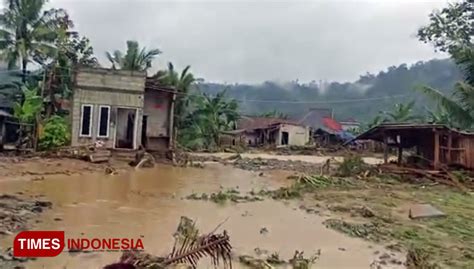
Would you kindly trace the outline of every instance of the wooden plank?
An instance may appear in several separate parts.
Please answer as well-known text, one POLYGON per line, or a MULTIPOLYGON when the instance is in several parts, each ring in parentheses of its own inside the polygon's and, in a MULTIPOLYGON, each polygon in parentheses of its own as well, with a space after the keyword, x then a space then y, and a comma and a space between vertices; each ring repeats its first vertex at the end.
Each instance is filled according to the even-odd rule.
POLYGON ((438 147, 443 150, 459 151, 463 151, 467 149, 463 147, 464 148, 452 148, 452 147, 450 148, 443 146, 438 147))
POLYGON ((384 163, 387 164, 388 162, 388 139, 386 133, 383 133, 384 150, 384 163))
POLYGON ((451 154, 452 140, 452 136, 450 132, 448 135, 448 141, 447 145, 448 149, 447 150, 447 154, 446 159, 448 164, 452 163, 451 162, 451 154))
POLYGON ((438 169, 439 167, 439 158, 440 152, 439 137, 440 137, 438 132, 436 130, 434 133, 434 159, 433 163, 434 169, 438 169))
POLYGON ((401 139, 402 139, 400 135, 398 136, 397 137, 399 141, 398 142, 398 165, 401 166, 402 164, 402 158, 403 150, 402 143, 401 139))

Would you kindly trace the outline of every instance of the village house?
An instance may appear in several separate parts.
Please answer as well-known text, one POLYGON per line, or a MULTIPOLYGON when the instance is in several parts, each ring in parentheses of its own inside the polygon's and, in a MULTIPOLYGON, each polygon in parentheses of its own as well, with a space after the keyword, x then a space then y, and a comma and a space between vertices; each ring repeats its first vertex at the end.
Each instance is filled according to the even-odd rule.
POLYGON ((342 130, 346 131, 357 130, 360 128, 360 122, 359 122, 352 118, 351 118, 344 120, 340 120, 339 123, 341 124, 342 130))
POLYGON ((138 149, 141 145, 151 151, 166 152, 171 147, 173 126, 173 107, 175 94, 174 89, 164 88, 154 84, 151 80, 147 80, 145 72, 106 69, 100 68, 79 68, 76 72, 71 114, 72 124, 71 146, 89 145, 101 140, 106 149, 138 149))
POLYGON ((356 138, 358 140, 372 140, 380 142, 384 144, 384 161, 388 163, 388 155, 390 147, 398 149, 398 164, 401 165, 403 161, 403 149, 412 149, 415 157, 417 160, 436 169, 446 166, 460 166, 469 169, 474 169, 474 133, 469 133, 451 129, 444 125, 440 124, 418 124, 396 123, 383 123, 367 131, 356 138))
POLYGON ((227 141, 231 140, 233 144, 240 144, 250 146, 258 146, 269 145, 282 146, 291 145, 302 146, 310 143, 309 128, 296 122, 290 120, 268 117, 259 117, 243 116, 237 123, 236 130, 224 132, 224 136, 228 137, 223 139, 227 141))

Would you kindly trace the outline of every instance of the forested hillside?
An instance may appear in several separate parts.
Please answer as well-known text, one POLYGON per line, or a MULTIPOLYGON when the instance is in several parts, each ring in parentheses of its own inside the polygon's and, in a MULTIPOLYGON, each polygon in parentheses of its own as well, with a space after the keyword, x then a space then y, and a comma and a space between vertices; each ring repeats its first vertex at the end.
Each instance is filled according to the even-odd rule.
POLYGON ((213 95, 227 87, 227 95, 239 101, 240 109, 243 114, 260 114, 276 110, 290 116, 297 116, 312 107, 333 108, 335 117, 342 120, 346 118, 353 118, 363 121, 369 120, 380 111, 390 110, 397 103, 406 103, 412 100, 416 101, 416 110, 421 112, 431 104, 427 96, 414 89, 419 85, 427 85, 449 94, 455 82, 461 78, 460 72, 451 60, 445 59, 443 60, 433 60, 426 62, 419 62, 410 66, 403 64, 397 67, 393 66, 376 74, 364 74, 357 81, 350 83, 328 82, 315 82, 308 84, 293 82, 282 84, 271 82, 265 82, 259 85, 249 85, 241 84, 227 85, 204 82, 199 83, 200 90, 213 95))

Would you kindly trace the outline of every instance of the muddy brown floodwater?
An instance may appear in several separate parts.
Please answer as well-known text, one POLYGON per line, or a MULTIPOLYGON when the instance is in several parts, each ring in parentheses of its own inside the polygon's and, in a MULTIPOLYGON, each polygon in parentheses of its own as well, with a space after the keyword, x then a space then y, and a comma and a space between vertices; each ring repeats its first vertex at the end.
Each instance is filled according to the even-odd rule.
MULTIPOLYGON (((48 176, 42 181, 10 180, 0 181, 0 190, 4 193, 14 193, 19 191, 32 195, 43 195, 53 203, 53 208, 40 216, 40 222, 33 225, 34 230, 65 230, 66 238, 77 237, 93 237, 134 238, 143 237, 144 248, 148 253, 161 254, 169 253, 173 241, 172 236, 182 215, 195 219, 201 232, 209 232, 225 219, 230 218, 221 227, 229 232, 235 255, 248 254, 253 255, 256 247, 267 250, 271 253, 279 252, 280 256, 286 259, 291 257, 295 250, 304 250, 308 256, 320 249, 321 255, 314 268, 370 268, 370 264, 376 258, 375 251, 385 251, 383 248, 355 238, 351 238, 326 228, 322 223, 325 218, 312 214, 310 215, 299 209, 297 204, 270 200, 259 202, 219 205, 210 202, 181 199, 194 192, 214 192, 222 188, 238 188, 242 192, 264 188, 274 188, 288 184, 285 173, 271 172, 260 178, 256 173, 217 164, 209 164, 204 169, 194 168, 181 168, 163 165, 139 171, 132 171, 114 176, 107 176, 102 174, 76 175, 69 176, 57 175, 48 176), (268 228, 268 233, 259 234, 262 227, 268 228)), ((73 255, 63 253, 57 257, 37 259, 26 264, 27 268, 65 268, 69 269, 84 268, 100 268, 105 264, 118 259, 119 253, 81 253, 73 255)), ((12 245, 13 235, 0 240, 2 248, 12 245)), ((242 267, 236 260, 233 267, 242 267)))

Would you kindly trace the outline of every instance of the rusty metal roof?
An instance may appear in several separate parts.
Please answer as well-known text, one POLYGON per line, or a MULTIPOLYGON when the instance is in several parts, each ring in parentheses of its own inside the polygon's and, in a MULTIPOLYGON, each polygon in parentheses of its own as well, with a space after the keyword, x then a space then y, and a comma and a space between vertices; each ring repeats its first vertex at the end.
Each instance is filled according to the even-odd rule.
POLYGON ((410 130, 414 132, 421 131, 427 131, 442 130, 449 131, 463 135, 474 136, 474 133, 453 129, 443 124, 437 124, 415 123, 383 123, 376 126, 357 136, 354 140, 374 140, 381 141, 383 140, 382 133, 384 131, 391 131, 398 130, 403 131, 410 130))
POLYGON ((271 127, 272 125, 281 124, 288 124, 302 126, 302 124, 298 123, 298 122, 286 119, 277 118, 271 117, 259 117, 247 116, 243 116, 238 120, 237 125, 237 129, 247 129, 245 130, 254 129, 263 129, 271 127))

